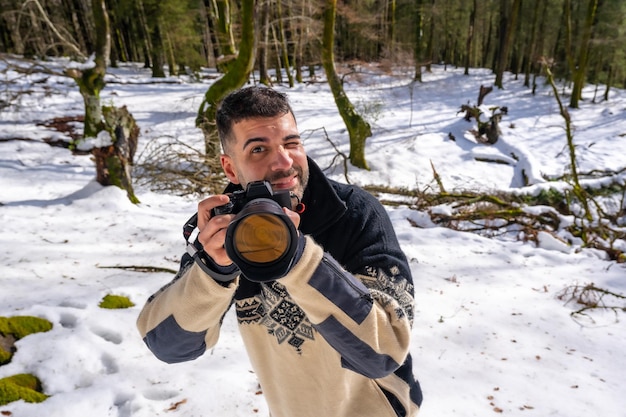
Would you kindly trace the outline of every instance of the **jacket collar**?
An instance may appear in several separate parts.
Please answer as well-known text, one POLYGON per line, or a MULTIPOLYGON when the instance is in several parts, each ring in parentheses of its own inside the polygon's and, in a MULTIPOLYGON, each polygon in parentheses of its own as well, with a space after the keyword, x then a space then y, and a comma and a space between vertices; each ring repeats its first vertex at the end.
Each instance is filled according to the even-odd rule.
MULTIPOLYGON (((311 158, 307 156, 309 171, 309 180, 302 201, 305 205, 305 211, 301 215, 300 230, 306 234, 314 234, 323 232, 338 220, 347 210, 346 205, 337 194, 336 187, 340 184, 328 179, 320 168, 311 158)), ((229 183, 224 192, 227 193, 243 189, 240 185, 229 183)))
POLYGON ((321 233, 334 224, 347 210, 346 203, 338 196, 336 188, 339 184, 333 181, 328 179, 316 163, 309 157, 307 157, 310 175, 307 187, 304 192, 303 201, 306 207, 305 211, 301 216, 300 230, 306 234, 310 234, 321 233))

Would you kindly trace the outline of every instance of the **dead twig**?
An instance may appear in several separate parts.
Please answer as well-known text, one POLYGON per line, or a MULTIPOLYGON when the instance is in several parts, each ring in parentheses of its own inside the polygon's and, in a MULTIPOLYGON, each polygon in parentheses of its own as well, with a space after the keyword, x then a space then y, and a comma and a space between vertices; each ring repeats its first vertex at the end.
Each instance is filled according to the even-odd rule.
POLYGON ((189 145, 182 142, 176 138, 157 138, 148 143, 144 150, 138 157, 138 161, 134 175, 135 181, 140 185, 146 185, 153 191, 165 191, 179 196, 188 195, 202 195, 216 193, 221 193, 227 184, 227 180, 219 165, 211 165, 203 153, 189 145))
POLYGON ((345 181, 349 184, 351 183, 348 176, 348 167, 349 157, 345 153, 341 152, 330 138, 324 126, 320 128, 307 131, 310 134, 306 137, 309 137, 315 132, 319 130, 323 131, 325 137, 327 141, 328 141, 335 151, 335 155, 330 163, 327 168, 322 169, 325 171, 331 168, 336 162, 338 158, 341 158, 343 163, 343 168, 345 181))
POLYGON ((101 269, 118 269, 132 271, 136 272, 151 273, 156 273, 165 272, 174 274, 178 273, 175 270, 163 267, 147 266, 136 265, 120 266, 121 265, 115 266, 104 266, 98 265, 97 267, 101 269))
POLYGON ((626 312, 626 296, 622 294, 618 294, 603 288, 597 287, 594 283, 590 283, 583 286, 577 285, 568 286, 561 291, 556 297, 567 304, 573 302, 583 306, 570 314, 573 316, 585 314, 588 310, 599 309, 612 310, 617 314, 618 311, 626 312), (621 301, 622 305, 617 304, 621 301))

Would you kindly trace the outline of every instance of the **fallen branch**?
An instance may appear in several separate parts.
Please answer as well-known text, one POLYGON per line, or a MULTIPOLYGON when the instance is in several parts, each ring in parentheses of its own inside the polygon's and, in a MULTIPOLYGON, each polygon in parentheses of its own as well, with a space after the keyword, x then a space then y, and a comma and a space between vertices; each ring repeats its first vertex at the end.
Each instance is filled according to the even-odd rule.
POLYGON ((155 273, 166 272, 174 274, 178 273, 175 270, 167 268, 162 267, 146 266, 137 265, 121 266, 102 266, 98 265, 97 267, 101 269, 118 269, 132 271, 136 272, 151 273, 155 273))
POLYGON ((583 314, 588 311, 594 309, 600 309, 611 310, 615 312, 621 311, 626 312, 626 296, 596 286, 592 283, 583 286, 577 285, 568 286, 557 295, 558 299, 565 301, 566 304, 572 302, 584 306, 570 314, 573 316, 583 314), (607 302, 606 298, 612 298, 622 301, 623 305, 617 305, 613 299, 607 302))
POLYGON ((217 167, 209 166, 203 153, 175 138, 164 138, 153 139, 145 146, 143 152, 136 158, 139 162, 135 165, 135 169, 133 173, 136 183, 141 186, 147 186, 153 191, 166 192, 178 195, 204 195, 210 193, 221 193, 227 184, 226 178, 221 171, 217 171, 217 167))

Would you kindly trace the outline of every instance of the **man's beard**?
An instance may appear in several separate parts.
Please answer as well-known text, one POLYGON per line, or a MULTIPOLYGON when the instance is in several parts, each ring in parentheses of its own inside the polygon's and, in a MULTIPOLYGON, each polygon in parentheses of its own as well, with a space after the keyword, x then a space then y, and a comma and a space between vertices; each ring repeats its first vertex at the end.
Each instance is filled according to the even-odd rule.
MULTIPOLYGON (((293 166, 289 169, 290 170, 272 173, 270 176, 265 178, 264 180, 272 183, 278 182, 285 178, 290 178, 296 175, 298 179, 298 183, 295 188, 288 190, 297 197, 297 201, 294 205, 302 201, 304 191, 308 185, 309 175, 308 167, 293 166)), ((241 184, 244 189, 247 187, 248 181, 241 184)), ((239 178, 243 178, 240 174, 239 178)))

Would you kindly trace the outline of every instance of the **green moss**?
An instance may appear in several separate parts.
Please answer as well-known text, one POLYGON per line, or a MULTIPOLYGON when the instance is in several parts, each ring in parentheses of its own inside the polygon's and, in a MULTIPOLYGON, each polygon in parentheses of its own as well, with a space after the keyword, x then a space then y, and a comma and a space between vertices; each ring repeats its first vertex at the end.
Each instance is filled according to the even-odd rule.
POLYGON ((13 347, 13 342, 33 333, 46 332, 52 329, 53 325, 48 320, 37 317, 29 316, 17 316, 13 317, 0 317, 0 336, 4 336, 0 341, 0 356, 0 366, 10 362, 13 355, 11 351, 13 347))
POLYGON ((7 351, 1 347, 0 348, 0 365, 2 365, 6 364, 10 362, 13 355, 12 353, 7 351))
POLYGON ((48 320, 37 317, 29 316, 17 316, 13 317, 0 317, 0 333, 7 335, 11 334, 18 340, 30 334, 41 332, 46 332, 52 329, 52 323, 48 320))
POLYGON ((0 405, 5 405, 11 402, 21 400, 32 403, 42 402, 48 398, 48 396, 42 392, 42 388, 40 380, 35 376, 28 374, 19 374, 13 376, 0 379, 0 405))
POLYGON ((116 295, 108 294, 102 300, 99 305, 99 307, 109 309, 120 309, 133 307, 135 305, 128 297, 116 295))

